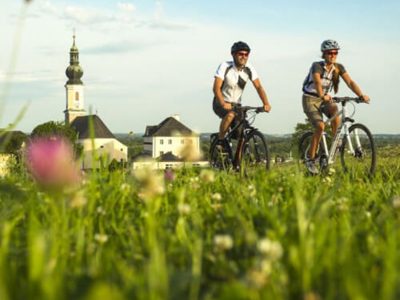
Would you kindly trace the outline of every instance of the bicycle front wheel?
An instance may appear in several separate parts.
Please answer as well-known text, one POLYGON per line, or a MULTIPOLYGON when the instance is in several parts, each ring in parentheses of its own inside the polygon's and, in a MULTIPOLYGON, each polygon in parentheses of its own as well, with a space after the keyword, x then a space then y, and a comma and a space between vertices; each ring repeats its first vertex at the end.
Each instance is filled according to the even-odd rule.
POLYGON ((256 131, 251 132, 246 140, 242 150, 241 161, 241 165, 246 175, 250 171, 260 167, 266 168, 264 169, 269 170, 270 166, 270 158, 266 140, 264 136, 260 131, 256 131))
POLYGON ((376 152, 372 135, 367 127, 361 124, 353 124, 349 130, 349 135, 344 138, 341 150, 341 159, 343 170, 353 176, 358 178, 373 174, 376 161, 376 152))

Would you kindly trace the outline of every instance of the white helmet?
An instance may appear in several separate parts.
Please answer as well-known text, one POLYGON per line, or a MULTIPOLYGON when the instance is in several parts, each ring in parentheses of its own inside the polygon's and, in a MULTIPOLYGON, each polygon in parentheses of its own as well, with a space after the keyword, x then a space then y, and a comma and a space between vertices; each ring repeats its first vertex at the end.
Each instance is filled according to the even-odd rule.
POLYGON ((339 44, 336 41, 332 40, 325 40, 321 45, 321 51, 324 52, 330 50, 339 50, 340 48, 339 44))

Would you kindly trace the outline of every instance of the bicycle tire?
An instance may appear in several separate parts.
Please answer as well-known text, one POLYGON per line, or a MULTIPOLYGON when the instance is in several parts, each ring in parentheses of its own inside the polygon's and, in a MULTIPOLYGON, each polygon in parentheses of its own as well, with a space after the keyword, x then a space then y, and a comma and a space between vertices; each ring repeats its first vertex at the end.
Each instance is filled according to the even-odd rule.
MULTIPOLYGON (((308 131, 302 135, 299 141, 298 148, 298 156, 299 162, 304 163, 308 158, 309 160, 309 154, 308 154, 312 137, 314 133, 310 131, 308 131)), ((322 153, 321 149, 323 149, 322 143, 322 139, 319 145, 316 150, 315 159, 318 160, 322 153)))
POLYGON ((366 175, 368 176, 373 174, 375 168, 376 160, 376 151, 374 141, 371 133, 365 125, 361 124, 353 124, 349 129, 349 137, 345 136, 342 144, 341 151, 341 161, 344 172, 348 173, 355 177, 359 178, 366 175), (348 139, 351 141, 354 152, 354 154, 350 154, 350 148, 348 143, 348 139))
POLYGON ((224 140, 223 147, 222 151, 218 149, 217 149, 216 145, 217 147, 218 138, 215 138, 212 142, 210 149, 210 159, 209 163, 212 168, 220 171, 224 170, 227 171, 231 170, 233 168, 232 159, 233 157, 232 152, 230 148, 227 144, 227 140, 224 140))
POLYGON ((241 159, 241 163, 240 165, 243 170, 245 175, 247 175, 252 171, 261 166, 265 166, 265 169, 268 170, 270 169, 270 156, 266 140, 263 134, 260 131, 256 130, 249 134, 245 141, 242 151, 241 159))

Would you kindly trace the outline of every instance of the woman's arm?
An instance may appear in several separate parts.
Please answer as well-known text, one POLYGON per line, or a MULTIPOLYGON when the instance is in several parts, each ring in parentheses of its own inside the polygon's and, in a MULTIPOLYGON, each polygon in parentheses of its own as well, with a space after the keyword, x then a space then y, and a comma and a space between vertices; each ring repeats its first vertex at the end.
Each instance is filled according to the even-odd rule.
POLYGON ((313 80, 316 87, 317 92, 320 97, 325 101, 327 101, 331 102, 332 100, 331 96, 329 95, 325 95, 323 89, 322 90, 321 74, 316 72, 311 76, 313 76, 313 80))
POLYGON ((358 96, 362 98, 365 102, 369 102, 370 98, 366 95, 363 94, 361 90, 355 82, 351 79, 347 72, 343 74, 341 74, 341 76, 349 88, 358 96))

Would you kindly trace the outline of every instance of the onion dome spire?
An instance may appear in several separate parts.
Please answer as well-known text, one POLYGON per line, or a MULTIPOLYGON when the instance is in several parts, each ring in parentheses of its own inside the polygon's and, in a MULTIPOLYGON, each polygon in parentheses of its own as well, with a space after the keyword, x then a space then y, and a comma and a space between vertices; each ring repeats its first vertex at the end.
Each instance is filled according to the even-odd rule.
POLYGON ((75 41, 76 37, 75 31, 74 29, 73 40, 73 44, 70 50, 70 64, 66 70, 66 75, 68 78, 67 84, 83 84, 82 80, 81 82, 81 78, 83 75, 83 70, 81 66, 79 64, 79 51, 76 45, 75 41))

